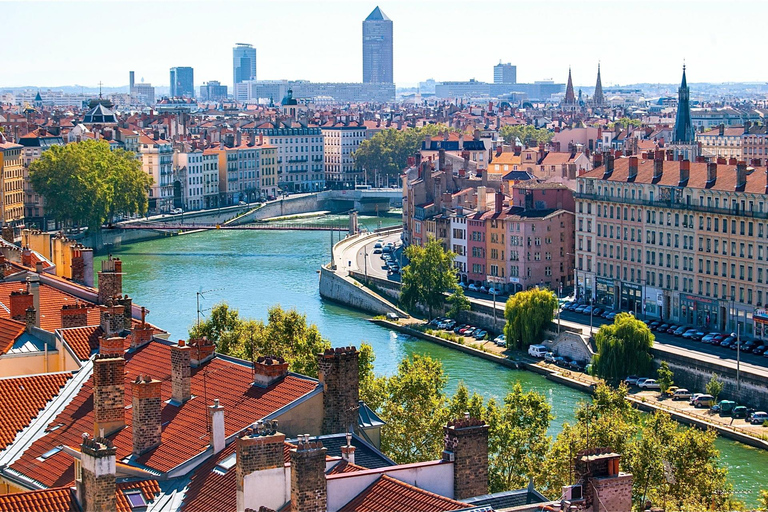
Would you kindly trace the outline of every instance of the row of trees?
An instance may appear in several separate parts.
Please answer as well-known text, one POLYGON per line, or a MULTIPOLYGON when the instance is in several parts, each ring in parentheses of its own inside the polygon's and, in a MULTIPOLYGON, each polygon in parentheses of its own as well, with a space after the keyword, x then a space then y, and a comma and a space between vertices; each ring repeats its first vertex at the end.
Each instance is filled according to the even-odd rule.
POLYGON ((507 125, 500 128, 500 136, 509 144, 514 144, 516 139, 526 146, 533 147, 550 142, 554 134, 553 132, 544 128, 537 128, 531 125, 507 125))
POLYGON ((441 131, 450 130, 446 125, 427 125, 422 127, 399 130, 392 128, 383 130, 377 133, 370 139, 363 141, 353 154, 356 168, 365 170, 368 182, 373 181, 376 173, 387 178, 397 178, 402 171, 407 165, 407 159, 418 151, 422 142, 427 135, 432 136, 436 135, 441 131))
POLYGON ((34 191, 44 197, 46 213, 56 221, 73 223, 98 230, 104 222, 119 216, 146 213, 148 205, 148 191, 153 179, 142 170, 140 163, 133 154, 120 149, 112 151, 108 142, 88 140, 81 143, 52 147, 41 154, 41 158, 30 164, 29 179, 34 191))

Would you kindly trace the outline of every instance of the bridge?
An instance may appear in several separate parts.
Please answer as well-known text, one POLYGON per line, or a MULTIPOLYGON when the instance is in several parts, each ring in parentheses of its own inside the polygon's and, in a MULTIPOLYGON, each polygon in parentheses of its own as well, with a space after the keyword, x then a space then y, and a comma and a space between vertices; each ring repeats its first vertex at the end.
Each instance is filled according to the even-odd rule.
POLYGON ((138 223, 124 224, 117 226, 109 226, 105 229, 138 230, 149 230, 172 231, 176 232, 185 231, 226 230, 268 230, 277 231, 282 230, 305 231, 324 231, 349 232, 349 225, 324 225, 310 224, 280 223, 272 222, 241 225, 227 224, 205 224, 173 222, 166 223, 138 223))
POLYGON ((355 209, 363 214, 373 214, 388 211, 391 206, 402 206, 402 189, 396 188, 372 188, 370 189, 340 190, 329 190, 318 193, 318 201, 322 203, 326 209, 333 210, 355 209))

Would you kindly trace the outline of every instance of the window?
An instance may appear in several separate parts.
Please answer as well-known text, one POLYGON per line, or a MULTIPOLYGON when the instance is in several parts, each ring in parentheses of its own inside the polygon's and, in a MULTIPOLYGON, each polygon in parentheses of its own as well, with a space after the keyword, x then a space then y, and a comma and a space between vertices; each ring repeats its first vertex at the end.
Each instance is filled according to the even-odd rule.
POLYGON ((130 491, 125 491, 124 494, 132 510, 140 509, 145 510, 147 506, 147 503, 141 490, 132 490, 130 491))

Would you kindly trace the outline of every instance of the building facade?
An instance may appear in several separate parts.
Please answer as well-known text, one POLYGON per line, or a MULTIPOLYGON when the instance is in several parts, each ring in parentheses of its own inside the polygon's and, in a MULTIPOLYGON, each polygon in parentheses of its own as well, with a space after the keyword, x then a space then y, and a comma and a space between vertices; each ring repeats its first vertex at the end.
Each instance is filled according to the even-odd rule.
POLYGON ((377 6, 363 22, 363 83, 393 83, 393 22, 377 6))
POLYGON ((2 221, 4 225, 15 225, 24 220, 24 183, 23 146, 18 144, 7 142, 0 135, 0 175, 2 188, 1 204, 0 202, 2 221))
POLYGON ((195 98, 194 77, 194 71, 192 67, 172 67, 170 70, 170 92, 169 96, 172 98, 177 97, 195 98))
POLYGON ((238 43, 233 49, 233 87, 238 84, 248 80, 256 80, 256 49, 250 44, 238 43))
POLYGON ((200 99, 207 101, 217 101, 226 99, 228 90, 226 85, 222 85, 219 81, 212 80, 200 86, 200 99))
POLYGON ((325 179, 327 185, 334 187, 352 186, 365 181, 364 170, 356 168, 353 156, 358 147, 366 138, 366 129, 364 124, 354 121, 350 122, 329 122, 321 127, 324 145, 325 179))
POLYGON ((697 142, 701 147, 702 155, 706 157, 720 157, 742 159, 742 136, 744 133, 744 127, 727 127, 723 124, 718 127, 704 132, 696 133, 695 137, 697 142))
POLYGON ((153 182, 149 190, 149 210, 155 212, 167 212, 173 208, 174 188, 173 155, 172 145, 168 140, 156 139, 141 135, 139 142, 139 153, 141 157, 142 169, 153 178, 153 182))
POLYGON ((516 66, 509 63, 504 64, 500 62, 498 65, 494 66, 494 84, 516 84, 516 66))
POLYGON ((269 127, 271 128, 257 128, 256 133, 263 136, 264 141, 276 147, 278 179, 278 187, 284 191, 301 192, 322 191, 325 187, 324 156, 323 136, 320 127, 282 128, 269 127))

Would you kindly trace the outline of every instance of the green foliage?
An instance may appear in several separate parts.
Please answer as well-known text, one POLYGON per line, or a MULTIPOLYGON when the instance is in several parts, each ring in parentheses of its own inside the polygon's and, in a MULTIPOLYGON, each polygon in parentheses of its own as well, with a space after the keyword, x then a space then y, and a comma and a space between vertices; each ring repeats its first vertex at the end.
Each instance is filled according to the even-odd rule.
POLYGON ((666 361, 663 361, 657 371, 657 381, 660 387, 661 394, 665 395, 669 389, 674 383, 674 375, 666 361))
POLYGON ((453 292, 458 288, 455 270, 453 266, 454 252, 445 251, 439 241, 431 237, 425 246, 410 245, 406 249, 406 255, 410 263, 402 269, 402 289, 400 300, 405 307, 412 310, 418 303, 428 307, 429 318, 431 319, 433 309, 441 307, 446 300, 443 293, 447 291, 453 292))
POLYGON ((457 319, 460 312, 463 311, 467 311, 471 310, 471 303, 460 286, 457 286, 455 290, 447 299, 447 301, 450 307, 447 313, 447 316, 453 319, 457 319))
POLYGON ((519 292, 511 296, 506 303, 505 311, 506 325, 504 331, 508 346, 515 345, 522 348, 539 341, 542 335, 543 329, 551 322, 558 304, 556 295, 551 291, 536 287, 530 290, 519 292))
POLYGON ((724 385, 723 381, 719 379, 719 374, 713 373, 705 388, 706 392, 714 397, 714 401, 717 402, 719 396, 722 392, 724 385))
POLYGON ((613 324, 602 326, 595 335, 595 340, 597 347, 597 352, 593 360, 593 366, 597 375, 611 382, 617 382, 629 375, 634 374, 639 375, 648 374, 651 370, 652 357, 650 353, 654 337, 646 325, 629 313, 621 313, 615 317, 613 324))
POLYGON ((761 490, 760 492, 759 503, 762 511, 763 510, 768 510, 768 491, 764 490, 761 490))
POLYGON ((397 177, 407 165, 407 158, 414 155, 419 149, 422 141, 426 135, 434 136, 442 129, 448 131, 449 127, 438 125, 428 125, 423 127, 400 130, 393 128, 383 130, 375 134, 371 139, 363 141, 358 147, 353 156, 356 168, 365 170, 368 181, 373 181, 374 175, 377 172, 389 177, 397 177))
POLYGON ((633 119, 626 117, 622 117, 613 123, 609 123, 607 127, 608 130, 613 130, 618 127, 618 128, 623 129, 630 127, 630 126, 635 127, 640 127, 642 124, 641 120, 637 119, 633 119))
POLYGON ((463 381, 460 381, 456 392, 449 402, 447 415, 449 419, 462 418, 467 411, 472 418, 482 419, 486 418, 483 398, 475 392, 470 395, 469 391, 463 381))
POLYGON ((316 355, 330 347, 330 342, 322 338, 315 324, 307 325, 306 316, 298 313, 295 309, 285 311, 278 305, 271 307, 268 312, 268 321, 265 325, 262 320, 243 319, 239 317, 237 310, 230 310, 226 303, 215 305, 209 319, 191 328, 189 333, 191 338, 206 336, 217 344, 217 352, 248 360, 252 360, 263 355, 282 357, 289 362, 291 371, 314 377, 318 375, 316 355))
POLYGON ((539 129, 531 125, 505 125, 500 130, 500 136, 510 145, 514 144, 516 138, 520 138, 521 143, 528 147, 538 146, 540 144, 545 144, 551 141, 554 133, 544 128, 539 129))
POLYGON ((133 154, 122 150, 111 151, 108 143, 103 141, 86 141, 79 143, 52 147, 43 153, 40 159, 30 164, 29 180, 34 190, 45 198, 46 212, 58 221, 78 223, 97 230, 105 221, 118 215, 145 214, 148 205, 147 192, 152 182, 151 177, 142 171, 140 164, 133 154))

